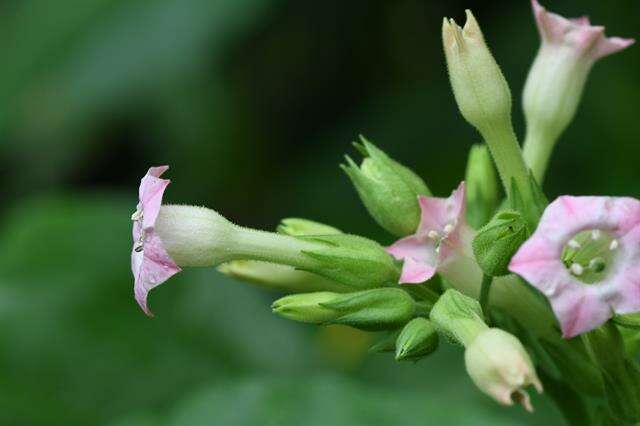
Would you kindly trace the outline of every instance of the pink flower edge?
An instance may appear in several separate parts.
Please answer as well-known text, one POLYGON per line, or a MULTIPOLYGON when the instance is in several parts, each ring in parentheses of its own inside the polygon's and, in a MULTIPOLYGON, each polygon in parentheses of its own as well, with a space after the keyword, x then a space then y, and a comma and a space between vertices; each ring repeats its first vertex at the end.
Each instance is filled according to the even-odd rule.
POLYGON ((523 245, 512 259, 509 266, 510 271, 518 274, 547 297, 558 320, 565 338, 571 338, 593 329, 611 318, 614 313, 625 314, 640 310, 640 232, 640 201, 624 197, 583 197, 561 196, 547 207, 535 232, 523 245), (606 231, 616 239, 616 259, 606 277, 600 283, 586 284, 571 274, 561 260, 562 250, 569 240, 579 232, 594 229, 606 231))
POLYGON ((149 316, 154 316, 148 307, 147 298, 149 291, 166 281, 181 270, 165 250, 162 241, 154 232, 155 223, 161 207, 164 192, 171 181, 159 177, 167 170, 169 166, 151 167, 141 181, 139 189, 139 201, 136 211, 132 217, 133 223, 133 245, 131 255, 132 272, 134 277, 134 292, 135 298, 142 310, 149 316))
POLYGON ((540 35, 545 42, 556 43, 566 43, 574 46, 581 51, 589 51, 589 55, 594 60, 607 56, 620 51, 630 46, 635 43, 635 39, 615 37, 606 37, 604 33, 605 28, 601 26, 592 26, 588 17, 584 16, 576 18, 565 18, 560 15, 548 11, 536 0, 532 0, 532 7, 540 35))

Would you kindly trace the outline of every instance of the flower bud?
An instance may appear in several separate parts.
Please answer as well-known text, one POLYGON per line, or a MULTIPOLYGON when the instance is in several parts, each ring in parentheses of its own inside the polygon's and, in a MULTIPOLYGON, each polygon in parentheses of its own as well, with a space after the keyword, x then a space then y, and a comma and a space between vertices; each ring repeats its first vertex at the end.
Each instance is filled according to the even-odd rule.
POLYGON ((469 345, 479 334, 488 328, 483 319, 480 304, 473 298, 466 296, 454 289, 449 289, 440 297, 433 307, 430 314, 430 319, 437 329, 445 335, 452 342, 465 346, 469 345))
POLYGON ((416 361, 431 354, 437 349, 439 341, 438 335, 435 326, 428 320, 424 318, 418 317, 407 323, 401 332, 396 342, 396 348, 395 359, 398 361, 407 360, 416 361))
POLYGON ((516 337, 500 329, 491 328, 481 332, 465 350, 465 363, 468 374, 479 389, 503 405, 513 405, 514 400, 520 404, 528 411, 533 411, 530 401, 529 396, 524 389, 530 385, 534 385, 538 393, 542 393, 542 386, 529 355, 516 337))
POLYGON ((334 281, 327 279, 316 274, 298 270, 291 266, 252 260, 236 260, 222 264, 218 267, 218 271, 233 278, 265 287, 289 293, 325 291, 341 292, 348 291, 348 287, 334 281))
POLYGON ((312 236, 302 236, 295 238, 308 244, 313 244, 313 248, 301 252, 312 261, 310 267, 299 268, 316 273, 329 279, 342 283, 355 289, 363 289, 379 287, 390 284, 397 284, 400 273, 399 269, 391 255, 387 253, 383 247, 374 241, 359 236, 344 234, 312 236))
POLYGON ((343 232, 334 227, 310 220, 299 218, 284 218, 277 227, 277 232, 283 234, 292 236, 309 235, 319 235, 340 234, 343 232))
POLYGON ((604 36, 604 27, 591 25, 587 17, 568 19, 544 9, 537 0, 533 0, 532 4, 542 43, 528 75, 523 94, 523 104, 527 126, 527 133, 524 145, 524 158, 538 181, 542 181, 548 161, 556 141, 574 118, 589 72, 596 61, 605 56, 618 52, 633 44, 634 40, 614 37, 608 38, 604 36))
POLYGON ((414 313, 415 303, 407 293, 397 288, 382 288, 344 294, 326 292, 310 293, 288 296, 278 300, 272 306, 273 312, 292 320, 321 324, 342 324, 365 330, 393 330, 410 320, 414 313))
POLYGON ((466 10, 466 22, 463 29, 452 20, 444 19, 442 32, 444 47, 451 83, 458 106, 465 119, 483 134, 491 132, 491 128, 497 125, 502 127, 505 122, 511 123, 511 94, 507 83, 499 67, 488 48, 486 44, 481 30, 471 11, 466 10))
POLYGON ((465 180, 466 184, 467 207, 466 214, 467 220, 472 227, 477 229, 487 223, 494 213, 498 205, 499 191, 497 176, 490 153, 486 145, 476 144, 471 147, 468 160, 465 180))
POLYGON ((415 231, 419 223, 420 217, 420 210, 417 199, 418 195, 430 195, 429 190, 423 180, 409 169, 389 157, 382 151, 361 136, 362 145, 356 145, 365 157, 359 168, 350 157, 346 157, 347 165, 341 165, 353 183, 362 201, 369 213, 379 225, 394 235, 401 236, 409 235, 415 231))
POLYGON ((473 241, 472 246, 474 254, 479 265, 485 274, 491 277, 501 276, 509 274, 508 266, 511 259, 529 235, 525 221, 520 213, 513 211, 503 211, 497 213, 491 221, 479 230, 473 241))
POLYGON ((325 302, 333 301, 338 295, 337 293, 327 292, 316 292, 314 293, 308 293, 286 296, 275 301, 272 305, 272 311, 277 314, 285 318, 296 321, 308 323, 321 324, 331 321, 336 318, 336 312, 322 305, 325 302))

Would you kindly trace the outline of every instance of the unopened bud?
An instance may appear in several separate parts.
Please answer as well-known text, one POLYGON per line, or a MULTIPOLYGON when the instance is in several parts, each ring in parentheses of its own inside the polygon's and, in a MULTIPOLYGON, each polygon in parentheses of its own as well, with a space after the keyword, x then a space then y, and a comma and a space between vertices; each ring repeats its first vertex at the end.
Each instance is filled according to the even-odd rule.
POLYGON ((444 19, 442 32, 444 47, 451 83, 458 106, 465 119, 483 134, 491 133, 491 128, 497 125, 501 127, 511 122, 511 94, 507 83, 499 67, 486 44, 481 30, 471 11, 467 10, 464 28, 459 27, 453 20, 444 19))
POLYGON ((454 289, 449 289, 440 297, 431 310, 430 319, 439 331, 443 333, 450 340, 455 343, 465 346, 469 345, 479 334, 488 328, 483 319, 482 311, 480 305, 476 300, 466 296, 454 289))
POLYGON ((414 233, 420 221, 420 210, 418 202, 418 195, 430 195, 429 189, 421 178, 412 171, 389 157, 382 151, 363 137, 361 137, 361 145, 356 145, 365 157, 359 168, 350 157, 346 157, 347 165, 341 166, 350 178, 367 210, 377 223, 389 232, 398 236, 404 236, 414 233))
POLYGON ((328 292, 317 292, 313 293, 307 293, 287 296, 277 300, 272 305, 272 311, 277 314, 285 318, 296 321, 308 323, 321 324, 331 321, 336 317, 335 311, 324 306, 323 303, 331 301, 340 295, 336 293, 328 292))
POLYGON ((542 386, 529 355, 516 337, 500 329, 492 328, 481 332, 471 344, 467 346, 465 353, 465 362, 468 374, 479 389, 503 405, 513 405, 514 401, 520 404, 528 411, 534 411, 525 388, 532 384, 538 392, 542 393, 542 386))
POLYGON ((498 181, 494 165, 487 145, 477 144, 471 147, 468 160, 465 180, 466 184, 466 188, 467 208, 466 213, 467 219, 470 225, 475 228, 479 228, 488 222, 494 213, 498 205, 499 195, 499 190, 498 181))
POLYGON ((395 358, 397 361, 406 360, 416 361, 429 355, 437 349, 439 341, 438 334, 434 325, 428 320, 424 318, 418 317, 407 323, 401 332, 396 342, 396 351, 395 358))
POLYGON ((509 274, 508 266, 511 259, 516 252, 529 235, 526 223, 519 212, 511 211, 503 211, 496 214, 492 220, 482 228, 478 232, 473 241, 472 246, 474 254, 479 265, 485 274, 492 277, 501 276, 509 274))

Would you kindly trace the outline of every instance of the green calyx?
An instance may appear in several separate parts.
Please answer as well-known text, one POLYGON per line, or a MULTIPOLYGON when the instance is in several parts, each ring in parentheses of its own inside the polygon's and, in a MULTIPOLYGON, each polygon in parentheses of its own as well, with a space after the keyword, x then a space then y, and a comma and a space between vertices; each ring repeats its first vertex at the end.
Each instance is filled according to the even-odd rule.
POLYGON ((416 309, 414 300, 403 290, 396 288, 381 288, 343 294, 327 292, 310 293, 288 296, 280 299, 273 303, 272 308, 273 312, 286 318, 297 321, 320 324, 342 324, 369 331, 394 330, 408 322, 414 315, 416 309))
POLYGON ((300 218, 286 218, 281 220, 281 221, 277 228, 278 233, 292 236, 311 235, 322 235, 341 234, 342 232, 337 228, 314 221, 300 218))
POLYGON ((417 361, 431 354, 437 349, 439 342, 438 334, 435 326, 429 320, 419 317, 415 318, 405 325, 397 339, 395 347, 395 359, 398 361, 417 361))
POLYGON ((490 222, 480 229, 473 241, 472 246, 474 254, 479 265, 485 274, 492 277, 501 276, 509 274, 508 266, 511 259, 521 245, 529 236, 527 225, 521 214, 514 211, 503 211, 498 213, 492 218, 490 222))
POLYGON ((305 250, 301 253, 309 259, 308 266, 301 268, 346 285, 354 289, 363 289, 380 287, 397 283, 400 271, 393 257, 387 253, 383 247, 378 243, 363 237, 346 234, 334 234, 336 235, 306 236, 299 236, 297 239, 314 244, 314 249, 305 250))
POLYGON ((448 289, 440 298, 433 307, 430 314, 430 320, 440 332, 452 342, 466 347, 473 342, 480 333, 488 328, 483 319, 483 314, 479 303, 474 299, 464 295, 456 290, 448 289))
POLYGON ((377 223, 390 233, 397 236, 405 236, 413 233, 417 229, 420 219, 420 210, 417 198, 420 195, 430 195, 430 191, 422 179, 411 170, 391 158, 373 144, 361 136, 360 143, 353 143, 364 157, 360 167, 347 155, 346 163, 340 166, 348 175, 356 189, 365 207, 377 223))

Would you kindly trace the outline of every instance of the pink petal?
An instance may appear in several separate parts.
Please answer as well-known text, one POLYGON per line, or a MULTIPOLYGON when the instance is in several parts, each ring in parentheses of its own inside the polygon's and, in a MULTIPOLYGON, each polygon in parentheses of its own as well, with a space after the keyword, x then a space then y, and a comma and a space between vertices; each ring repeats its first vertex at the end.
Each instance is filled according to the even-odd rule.
POLYGON ((430 197, 420 196, 419 201, 421 209, 421 219, 417 234, 425 235, 430 231, 434 230, 440 232, 449 224, 454 224, 460 220, 464 220, 465 208, 465 185, 462 181, 458 188, 452 192, 451 196, 447 198, 430 197))
POLYGON ((426 263, 417 261, 410 257, 405 259, 403 266, 402 273, 399 282, 401 284, 415 284, 422 283, 433 277, 436 271, 434 266, 426 263))
POLYGON ((135 297, 139 305, 147 315, 152 316, 147 304, 147 296, 149 291, 161 284, 177 273, 181 270, 164 249, 162 242, 158 236, 152 232, 145 235, 144 250, 140 252, 132 251, 132 271, 135 279, 134 288, 135 297))
POLYGON ((171 180, 162 179, 158 178, 170 167, 167 166, 151 167, 142 179, 139 190, 139 199, 138 210, 144 212, 143 221, 144 229, 149 229, 154 227, 162 202, 162 197, 165 190, 171 180))
POLYGON ((559 294, 558 297, 551 299, 551 305, 556 316, 559 320, 564 338, 571 338, 588 331, 592 330, 612 317, 612 311, 608 304, 600 299, 597 295, 596 287, 589 288, 587 285, 565 287, 559 294))

